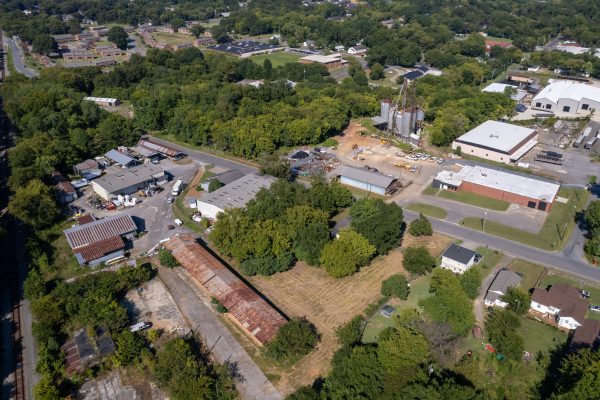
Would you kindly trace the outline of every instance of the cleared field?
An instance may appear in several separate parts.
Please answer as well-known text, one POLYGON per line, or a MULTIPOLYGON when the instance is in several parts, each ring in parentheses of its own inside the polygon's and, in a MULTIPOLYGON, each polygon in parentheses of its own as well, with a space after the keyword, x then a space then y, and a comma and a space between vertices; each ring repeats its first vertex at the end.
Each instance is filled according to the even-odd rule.
POLYGON ((269 59, 271 62, 273 67, 277 67, 285 65, 287 63, 296 63, 301 56, 299 54, 281 51, 270 54, 264 54, 253 56, 250 59, 254 62, 260 65, 263 65, 264 60, 269 59))
POLYGON ((425 215, 440 219, 445 219, 448 213, 443 208, 426 204, 420 203, 412 203, 414 204, 409 204, 406 208, 409 210, 421 213, 425 215))
POLYGON ((160 42, 165 43, 171 45, 176 45, 186 43, 190 43, 194 41, 192 36, 179 33, 157 32, 150 33, 154 39, 160 42))
MULTIPOLYGON (((577 190, 564 188, 559 191, 559 196, 569 199, 567 204, 556 202, 555 201, 540 231, 536 234, 518 229, 492 221, 486 221, 485 226, 485 232, 546 250, 555 250, 559 249, 566 244, 575 225, 575 212, 581 212, 587 201, 590 193, 585 190, 577 190)), ((470 217, 464 219, 459 223, 473 229, 482 230, 482 218, 470 217)))
MULTIPOLYGON (((338 345, 334 330, 362 312, 367 306, 381 298, 380 287, 383 280, 396 273, 404 273, 402 266, 402 254, 400 249, 396 249, 386 256, 375 259, 372 264, 354 275, 340 279, 331 278, 324 270, 300 262, 291 270, 268 277, 257 276, 246 278, 273 303, 289 316, 306 316, 318 329, 322 336, 321 341, 316 350, 293 366, 290 371, 283 371, 276 385, 284 390, 310 384, 317 378, 326 374, 330 367, 330 361, 338 345)), ((432 237, 416 238, 406 235, 403 245, 421 244, 427 246, 433 254, 439 254, 451 241, 448 237, 436 234, 432 237)))
POLYGON ((510 205, 508 202, 491 198, 468 192, 456 192, 445 190, 441 190, 437 195, 437 196, 448 199, 492 210, 499 211, 506 211, 510 205))
POLYGON ((512 271, 522 275, 522 280, 520 286, 523 290, 528 290, 534 287, 537 282, 544 271, 544 267, 521 260, 515 260, 507 267, 512 271))
MULTIPOLYGON (((554 284, 563 283, 568 284, 581 290, 589 291, 590 295, 589 300, 591 305, 600 305, 600 287, 590 284, 591 282, 579 280, 575 278, 567 277, 562 275, 548 274, 542 280, 540 286, 541 287, 545 288, 554 284)), ((600 320, 600 313, 598 312, 587 311, 586 318, 600 320)))

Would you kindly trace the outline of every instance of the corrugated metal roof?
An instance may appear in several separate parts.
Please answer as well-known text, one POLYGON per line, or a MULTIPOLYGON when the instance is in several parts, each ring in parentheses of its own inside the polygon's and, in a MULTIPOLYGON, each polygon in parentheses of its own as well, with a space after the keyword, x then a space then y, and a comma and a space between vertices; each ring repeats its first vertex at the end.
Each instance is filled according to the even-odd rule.
POLYGON ((136 161, 135 159, 114 149, 112 149, 106 153, 105 156, 109 158, 113 161, 123 166, 126 166, 132 163, 135 163, 136 161))
POLYGON ((389 187, 397 178, 395 177, 391 177, 364 169, 346 165, 343 165, 338 167, 335 171, 335 176, 342 176, 372 185, 380 187, 385 189, 389 187))
POLYGON ((234 208, 244 208, 248 202, 253 199, 260 190, 264 188, 269 188, 277 179, 269 175, 262 175, 258 173, 250 173, 200 198, 200 202, 213 205, 223 210, 234 208))
POLYGON ((119 236, 113 236, 106 239, 101 240, 97 242, 79 248, 74 252, 80 255, 84 262, 89 262, 105 256, 112 253, 125 248, 125 245, 122 238, 119 236))
POLYGON ((195 240, 191 235, 173 236, 164 246, 169 250, 178 261, 195 279, 199 283, 231 313, 243 327, 261 343, 265 343, 274 338, 279 328, 287 322, 285 318, 209 252, 199 244, 195 240))
POLYGON ((148 148, 148 149, 156 151, 166 155, 170 157, 175 157, 181 154, 181 152, 176 150, 172 148, 166 147, 150 141, 148 140, 143 140, 143 139, 139 141, 138 145, 141 146, 148 148))
POLYGON ((72 249, 76 249, 80 247, 89 245, 114 236, 120 236, 137 231, 137 226, 130 215, 120 215, 102 219, 83 225, 75 226, 64 231, 68 243, 72 249))

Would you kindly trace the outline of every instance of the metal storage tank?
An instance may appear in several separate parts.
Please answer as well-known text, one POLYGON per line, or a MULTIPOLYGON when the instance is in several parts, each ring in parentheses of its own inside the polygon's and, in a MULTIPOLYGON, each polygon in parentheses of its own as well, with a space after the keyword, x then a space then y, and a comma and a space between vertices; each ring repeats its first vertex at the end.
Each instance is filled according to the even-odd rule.
POLYGON ((387 120, 390 109, 390 104, 388 101, 384 100, 381 103, 381 107, 380 116, 385 119, 387 120))
POLYGON ((400 132, 402 136, 408 137, 411 131, 411 121, 413 120, 414 116, 415 115, 411 112, 406 110, 403 113, 402 123, 400 126, 400 132))
POLYGON ((417 123, 421 122, 422 123, 424 121, 425 115, 424 111, 420 109, 417 109, 416 114, 416 119, 417 123))
POLYGON ((401 135, 402 133, 401 129, 404 122, 404 118, 403 113, 399 112, 397 112, 395 116, 395 118, 394 133, 397 135, 401 135))

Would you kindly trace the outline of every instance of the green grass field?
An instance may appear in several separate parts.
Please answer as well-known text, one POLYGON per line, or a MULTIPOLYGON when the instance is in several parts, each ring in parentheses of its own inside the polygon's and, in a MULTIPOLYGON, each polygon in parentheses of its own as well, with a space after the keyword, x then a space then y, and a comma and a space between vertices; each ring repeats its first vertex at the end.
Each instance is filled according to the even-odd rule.
POLYGON ((453 192, 455 191, 442 190, 436 196, 460 202, 479 207, 497 211, 506 211, 510 205, 510 203, 500 200, 494 199, 469 192, 453 192))
POLYGON ((406 301, 402 301, 399 305, 395 306, 396 309, 390 318, 386 318, 378 311, 368 322, 363 335, 363 343, 371 343, 376 342, 378 334, 386 328, 394 326, 395 317, 402 310, 419 308, 419 303, 421 300, 431 296, 429 290, 431 277, 430 275, 426 275, 413 280, 410 284, 410 293, 406 301))
MULTIPOLYGON (((559 249, 567 243, 575 225, 575 211, 579 212, 583 210, 589 196, 589 192, 582 190, 568 189, 564 188, 559 191, 559 196, 569 199, 567 204, 554 202, 552 209, 547 216, 544 224, 537 234, 521 230, 492 221, 486 221, 485 226, 485 232, 546 250, 555 250, 559 249)), ((481 218, 473 217, 463 219, 460 224, 473 229, 483 230, 481 218)))
POLYGON ((171 45, 176 45, 186 43, 191 43, 194 41, 192 36, 179 33, 157 32, 150 33, 154 39, 160 42, 165 43, 171 45))
POLYGON ((425 195, 436 196, 439 191, 439 189, 429 186, 424 190, 423 190, 422 194, 425 195))
POLYGON ((265 59, 269 59, 271 62, 273 67, 277 67, 285 65, 287 63, 296 63, 301 56, 298 54, 283 51, 279 51, 271 54, 264 54, 253 56, 250 59, 257 64, 262 65, 265 59))
POLYGON ((521 260, 514 260, 507 268, 511 270, 522 275, 522 280, 520 286, 523 290, 528 290, 532 288, 536 283, 540 277, 544 269, 544 267, 521 260))
POLYGON ((481 268, 485 275, 495 267, 502 258, 503 254, 499 251, 484 247, 478 247, 475 251, 483 256, 478 265, 482 267, 481 268))
POLYGON ((421 203, 412 203, 405 207, 409 210, 424 214, 425 215, 439 219, 445 219, 448 213, 444 209, 439 207, 421 203))
POLYGON ((554 349, 557 345, 561 345, 565 343, 568 337, 566 333, 561 331, 557 328, 529 318, 526 316, 521 319, 521 325, 519 332, 524 339, 525 345, 525 350, 535 355, 540 351, 546 352, 554 349))
MULTIPOLYGON (((591 305, 600 305, 600 287, 596 285, 592 285, 587 281, 578 280, 577 278, 572 278, 561 275, 552 274, 552 275, 549 274, 542 279, 540 286, 541 287, 545 288, 554 284, 563 283, 568 284, 581 290, 589 291, 590 295, 589 301, 591 305)), ((600 320, 600 313, 598 312, 587 311, 586 318, 600 320)))

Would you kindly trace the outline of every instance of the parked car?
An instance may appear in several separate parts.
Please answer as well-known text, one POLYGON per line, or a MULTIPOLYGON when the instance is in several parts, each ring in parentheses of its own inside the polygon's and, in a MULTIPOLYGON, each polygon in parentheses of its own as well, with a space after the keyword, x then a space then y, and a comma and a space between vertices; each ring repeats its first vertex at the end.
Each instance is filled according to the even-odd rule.
POLYGON ((587 298, 591 297, 590 296, 590 295, 589 291, 582 290, 581 293, 582 297, 587 298))
POLYGON ((589 307, 590 311, 596 312, 600 312, 600 306, 598 305, 592 305, 589 307))
POLYGON ((175 219, 174 221, 176 225, 180 226, 184 224, 183 223, 180 219, 175 219))
POLYGON ((527 108, 524 104, 519 104, 515 107, 515 111, 519 112, 519 113, 523 112, 528 109, 527 108))
POLYGON ((168 203, 172 203, 173 202, 173 198, 171 197, 169 197, 166 199, 168 203))

